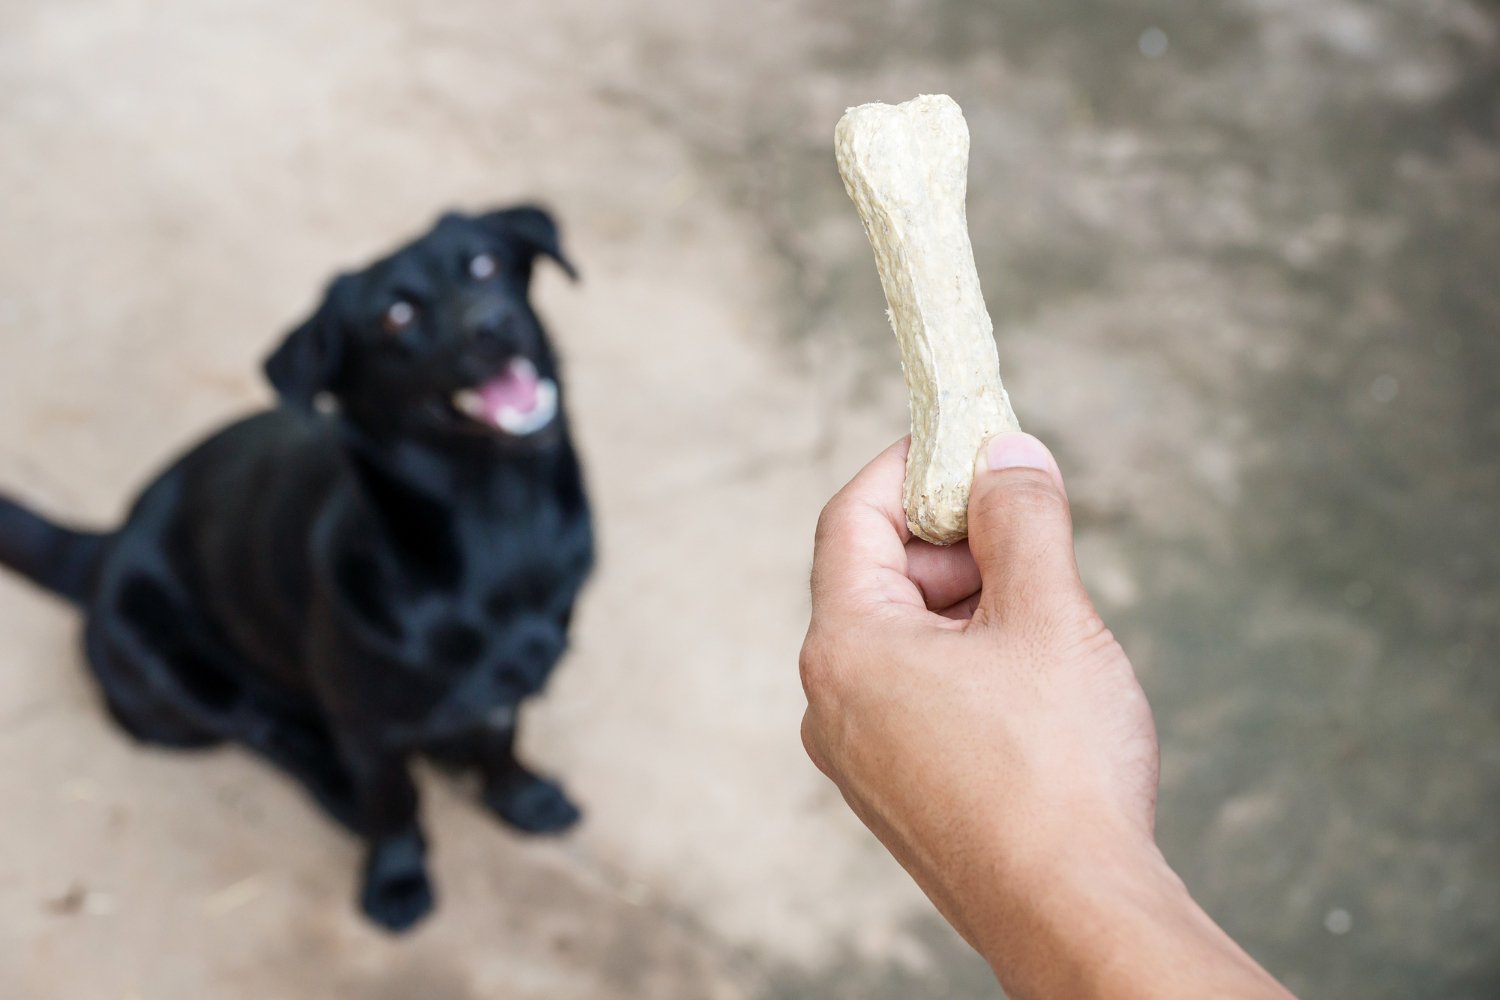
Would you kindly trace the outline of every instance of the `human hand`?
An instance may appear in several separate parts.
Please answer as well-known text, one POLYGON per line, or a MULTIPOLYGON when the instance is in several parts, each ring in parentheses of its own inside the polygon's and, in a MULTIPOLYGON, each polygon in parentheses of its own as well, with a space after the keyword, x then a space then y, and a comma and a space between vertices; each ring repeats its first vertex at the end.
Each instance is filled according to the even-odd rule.
POLYGON ((809 706, 801 730, 809 755, 948 919, 988 959, 1012 997, 1133 996, 1132 982, 1152 997, 1171 996, 1169 970, 1195 954, 1218 978, 1185 978, 1180 995, 1287 996, 1193 904, 1153 844, 1158 749, 1150 709, 1124 653, 1098 616, 1078 576, 1065 489, 1056 462, 1035 437, 1011 433, 988 442, 970 496, 968 542, 943 549, 910 537, 900 502, 907 442, 898 442, 871 463, 827 505, 819 522, 812 578, 813 615, 800 663, 809 706))

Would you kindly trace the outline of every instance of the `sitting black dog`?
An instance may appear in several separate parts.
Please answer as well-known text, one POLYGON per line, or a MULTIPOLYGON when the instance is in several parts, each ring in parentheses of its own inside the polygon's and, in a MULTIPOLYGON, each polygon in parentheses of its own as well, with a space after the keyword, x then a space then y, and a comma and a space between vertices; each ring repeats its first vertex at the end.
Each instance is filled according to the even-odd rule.
POLYGON ((393 931, 410 927, 433 906, 408 759, 413 752, 481 773, 484 803, 511 826, 530 832, 563 831, 580 815, 558 785, 525 769, 513 755, 518 703, 541 688, 564 649, 571 611, 594 557, 590 514, 562 406, 555 356, 527 297, 534 260, 545 254, 573 275, 548 214, 523 206, 473 217, 448 214, 424 237, 358 273, 337 277, 313 317, 289 335, 264 368, 283 405, 234 424, 196 447, 145 490, 120 530, 105 534, 68 530, 0 498, 0 561, 87 609, 86 654, 112 716, 138 740, 186 749, 239 740, 292 774, 329 812, 368 841, 362 908, 393 931))

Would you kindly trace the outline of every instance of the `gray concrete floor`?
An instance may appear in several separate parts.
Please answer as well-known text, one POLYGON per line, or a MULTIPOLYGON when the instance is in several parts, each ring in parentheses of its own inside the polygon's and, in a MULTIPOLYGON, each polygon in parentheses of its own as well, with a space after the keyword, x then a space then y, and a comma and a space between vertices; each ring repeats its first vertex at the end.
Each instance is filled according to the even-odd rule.
POLYGON ((107 524, 156 465, 218 422, 265 401, 255 364, 329 277, 422 228, 442 208, 544 198, 562 217, 583 284, 544 271, 537 296, 566 357, 603 538, 603 563, 554 689, 527 715, 529 753, 569 781, 589 809, 586 827, 561 843, 517 840, 478 814, 468 789, 433 774, 422 780, 443 903, 437 917, 407 940, 377 935, 352 913, 357 849, 266 767, 235 751, 187 756, 134 748, 107 726, 80 668, 72 613, 6 578, 0 595, 0 994, 28 1000, 230 998, 962 998, 998 996, 993 982, 801 756, 796 672, 812 521, 825 497, 904 426, 904 398, 872 260, 831 161, 831 129, 845 105, 947 91, 965 107, 974 139, 969 218, 1006 375, 1021 421, 1055 446, 1070 482, 1086 579, 1145 681, 1164 741, 1160 840, 1196 894, 1226 927, 1305 999, 1499 996, 1500 501, 1500 7, 1475 0, 1005 0, 479 2, 390 0, 2 0, 0 36, 0 483, 59 513, 107 524), (1154 59, 1138 43, 1155 26, 1168 44, 1154 59))

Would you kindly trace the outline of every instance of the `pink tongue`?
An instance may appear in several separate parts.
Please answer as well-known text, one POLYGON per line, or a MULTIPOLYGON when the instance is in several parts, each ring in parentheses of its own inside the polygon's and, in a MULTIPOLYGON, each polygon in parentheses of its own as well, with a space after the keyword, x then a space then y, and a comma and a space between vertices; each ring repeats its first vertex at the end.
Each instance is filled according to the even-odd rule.
POLYGON ((478 390, 484 405, 485 411, 493 421, 502 410, 508 408, 520 414, 528 414, 537 407, 539 379, 535 367, 528 361, 518 358, 512 360, 503 372, 482 384, 478 390))

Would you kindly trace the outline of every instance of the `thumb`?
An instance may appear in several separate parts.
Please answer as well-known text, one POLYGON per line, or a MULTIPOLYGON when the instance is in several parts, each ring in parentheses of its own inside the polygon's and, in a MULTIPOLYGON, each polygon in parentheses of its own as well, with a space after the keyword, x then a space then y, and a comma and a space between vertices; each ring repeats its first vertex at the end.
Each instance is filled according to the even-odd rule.
POLYGON ((980 449, 968 507, 969 546, 983 581, 976 619, 1002 624, 1056 624, 1059 616, 1070 620, 1083 610, 1091 618, 1093 607, 1082 587, 1074 553, 1070 512, 1058 465, 1046 446, 1029 434, 1017 432, 995 436, 980 449))

